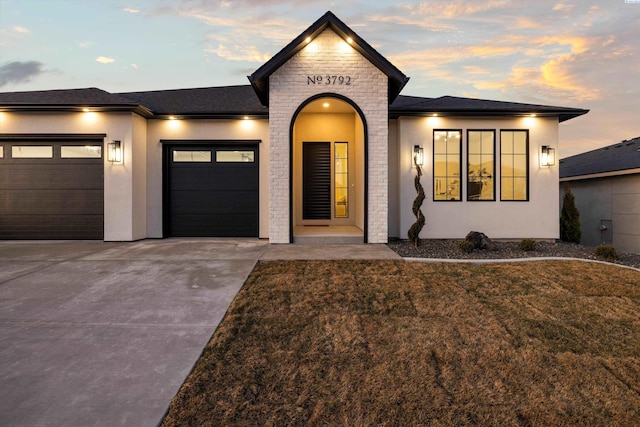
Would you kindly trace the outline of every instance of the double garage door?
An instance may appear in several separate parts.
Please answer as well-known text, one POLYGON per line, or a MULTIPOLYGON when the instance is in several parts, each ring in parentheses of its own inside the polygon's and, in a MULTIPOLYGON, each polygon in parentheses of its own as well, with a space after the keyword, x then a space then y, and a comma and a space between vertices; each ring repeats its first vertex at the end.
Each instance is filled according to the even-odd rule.
POLYGON ((64 137, 23 136, 17 137, 3 137, 0 141, 0 239, 103 239, 103 213, 104 209, 103 172, 103 145, 104 135, 71 135, 64 137))
POLYGON ((257 144, 224 143, 208 144, 184 144, 174 145, 165 142, 165 195, 164 199, 165 236, 182 237, 258 237, 258 226, 259 200, 258 189, 259 173, 258 150, 257 144))

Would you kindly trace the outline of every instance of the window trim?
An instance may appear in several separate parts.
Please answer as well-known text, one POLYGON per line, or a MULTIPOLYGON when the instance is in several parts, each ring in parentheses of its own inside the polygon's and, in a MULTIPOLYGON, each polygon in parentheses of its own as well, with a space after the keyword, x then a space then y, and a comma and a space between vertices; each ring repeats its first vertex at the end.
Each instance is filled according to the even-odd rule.
POLYGON ((464 136, 463 129, 450 129, 452 128, 438 129, 434 128, 432 131, 432 162, 433 166, 432 181, 432 202, 463 202, 464 187, 463 172, 463 138, 464 136), (436 199, 435 187, 436 183, 435 162, 436 151, 435 148, 435 132, 457 132, 460 134, 459 151, 459 160, 458 158, 459 166, 460 192, 460 198, 456 200, 446 199, 436 199))
MULTIPOLYGON (((530 135, 529 129, 517 129, 510 128, 506 129, 499 129, 500 135, 500 202, 530 202, 530 147, 529 133, 530 135), (525 162, 526 184, 526 197, 523 199, 503 199, 502 186, 503 188, 502 157, 503 155, 502 150, 502 132, 525 132, 525 156, 526 154, 525 162)), ((515 176, 511 176, 512 179, 515 176)))
POLYGON ((466 201, 471 202, 494 202, 497 200, 496 195, 496 183, 497 179, 496 168, 496 129, 467 129, 466 136, 467 137, 466 144, 466 182, 467 186, 466 197, 466 201), (492 182, 492 190, 493 198, 489 199, 470 199, 469 196, 469 159, 470 153, 469 140, 469 134, 472 132, 491 132, 493 135, 493 146, 492 161, 493 165, 492 182))

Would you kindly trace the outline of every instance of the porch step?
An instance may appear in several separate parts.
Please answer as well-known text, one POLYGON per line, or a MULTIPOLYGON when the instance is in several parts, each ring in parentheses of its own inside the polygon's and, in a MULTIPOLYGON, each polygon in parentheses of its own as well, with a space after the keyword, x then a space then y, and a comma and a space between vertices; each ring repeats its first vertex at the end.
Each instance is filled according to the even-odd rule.
POLYGON ((343 236, 321 235, 310 235, 306 236, 294 236, 294 243, 304 245, 340 245, 363 244, 364 240, 363 236, 349 236, 347 235, 343 236))

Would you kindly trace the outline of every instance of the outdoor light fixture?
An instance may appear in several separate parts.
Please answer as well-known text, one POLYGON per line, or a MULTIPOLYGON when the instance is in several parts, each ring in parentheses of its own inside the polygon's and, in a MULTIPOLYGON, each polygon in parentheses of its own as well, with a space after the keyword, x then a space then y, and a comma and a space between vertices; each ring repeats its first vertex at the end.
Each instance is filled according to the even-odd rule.
POLYGON ((540 161, 540 165, 543 166, 551 166, 555 165, 555 149, 550 147, 551 146, 543 145, 541 148, 540 161))
POLYGON ((423 147, 419 146, 420 145, 415 145, 413 151, 413 155, 414 165, 417 165, 422 166, 424 163, 424 154, 423 147))
POLYGON ((114 140, 110 143, 108 143, 107 152, 107 161, 114 163, 121 163, 123 158, 122 148, 122 144, 120 140, 114 140))

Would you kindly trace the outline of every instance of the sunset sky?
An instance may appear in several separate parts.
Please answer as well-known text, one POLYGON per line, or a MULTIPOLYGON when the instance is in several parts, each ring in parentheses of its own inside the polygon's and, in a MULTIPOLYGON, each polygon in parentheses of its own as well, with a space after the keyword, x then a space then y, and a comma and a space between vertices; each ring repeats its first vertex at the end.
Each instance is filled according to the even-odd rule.
POLYGON ((412 79, 401 94, 430 97, 448 95, 590 109, 588 114, 560 125, 560 158, 640 136, 640 0, 566 0, 410 1, 224 0, 0 0, 0 88, 1 92, 93 87, 118 92, 249 84, 247 77, 329 9, 412 79))

